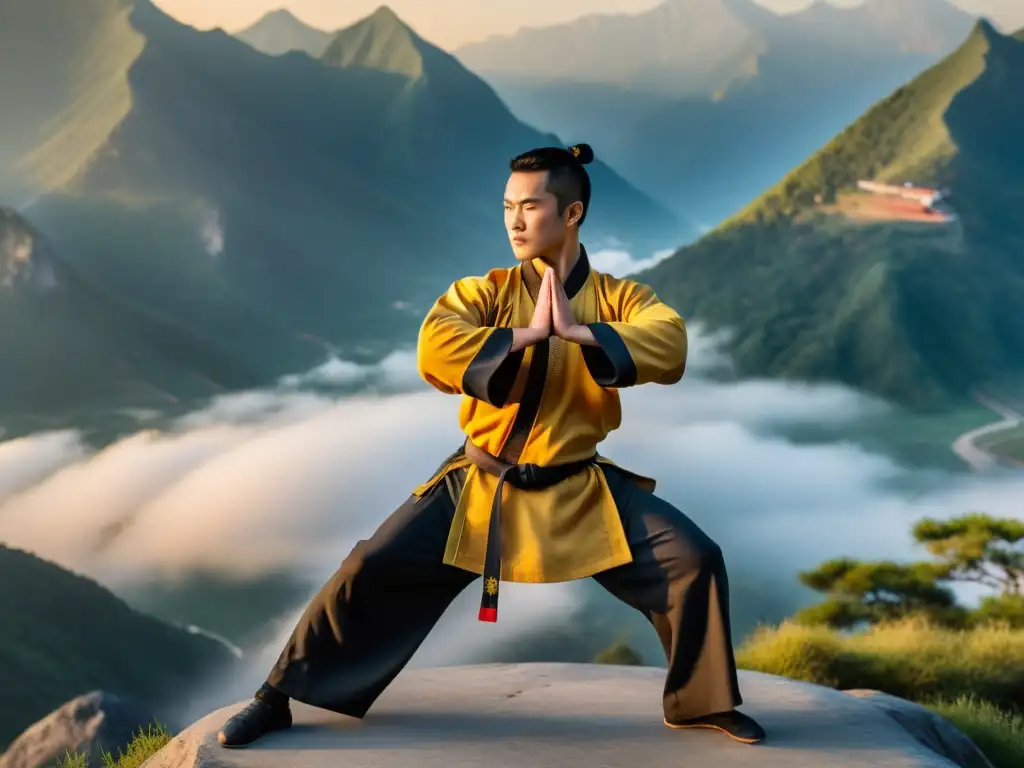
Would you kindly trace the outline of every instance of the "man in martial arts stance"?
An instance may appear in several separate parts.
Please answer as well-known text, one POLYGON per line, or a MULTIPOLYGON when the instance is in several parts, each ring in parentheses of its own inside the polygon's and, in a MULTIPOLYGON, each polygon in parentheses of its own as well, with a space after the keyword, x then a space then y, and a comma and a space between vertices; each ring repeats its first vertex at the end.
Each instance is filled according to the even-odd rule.
POLYGON ((745 744, 761 741, 765 734, 757 723, 734 708, 741 703, 731 641, 727 574, 720 548, 679 510, 653 494, 654 481, 621 468, 595 452, 599 443, 620 424, 619 388, 650 383, 673 384, 682 378, 688 351, 684 321, 645 285, 593 271, 578 235, 590 202, 590 180, 584 166, 594 158, 588 145, 531 150, 513 159, 504 198, 505 224, 518 265, 455 281, 427 313, 418 340, 418 367, 423 378, 441 392, 462 395, 460 421, 466 442, 385 521, 369 540, 359 542, 310 604, 255 699, 225 725, 218 738, 225 747, 242 747, 266 733, 291 726, 290 698, 360 719, 407 663, 455 597, 482 574, 481 621, 496 621, 500 582, 555 582, 589 577, 648 617, 663 643, 669 664, 663 697, 665 725, 675 728, 714 728, 745 744))

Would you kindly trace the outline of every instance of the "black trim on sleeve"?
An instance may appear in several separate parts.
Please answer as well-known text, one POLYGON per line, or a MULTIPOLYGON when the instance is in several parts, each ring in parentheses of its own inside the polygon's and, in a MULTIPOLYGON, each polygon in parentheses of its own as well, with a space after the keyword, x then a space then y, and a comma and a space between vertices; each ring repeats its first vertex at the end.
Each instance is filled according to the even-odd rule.
POLYGON ((513 328, 499 327, 492 331, 473 360, 467 367, 463 377, 462 388, 466 394, 496 407, 504 406, 512 389, 524 355, 524 349, 510 354, 513 338, 513 328))
POLYGON ((635 385, 638 377, 636 365, 620 335, 609 324, 602 322, 587 324, 599 346, 581 345, 583 356, 588 370, 596 383, 600 386, 621 388, 635 385))

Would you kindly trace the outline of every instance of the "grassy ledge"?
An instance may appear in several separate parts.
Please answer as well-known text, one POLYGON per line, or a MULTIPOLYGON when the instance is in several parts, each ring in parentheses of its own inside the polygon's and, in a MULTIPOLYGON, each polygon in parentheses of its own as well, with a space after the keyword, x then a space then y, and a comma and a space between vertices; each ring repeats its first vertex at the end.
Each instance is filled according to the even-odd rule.
POLYGON ((1024 630, 991 624, 966 630, 954 630, 934 626, 918 617, 901 621, 877 625, 862 633, 848 634, 820 626, 805 626, 785 622, 777 628, 762 628, 736 653, 739 667, 840 689, 874 689, 922 704, 948 719, 975 743, 996 768, 1018 768, 1024 764, 1024 630))
MULTIPOLYGON (((102 752, 103 768, 138 768, 147 760, 170 741, 171 735, 162 724, 153 724, 145 731, 140 730, 129 744, 124 752, 120 752, 116 758, 109 752, 102 752)), ((59 761, 57 768, 89 768, 88 756, 83 752, 73 753, 67 753, 63 759, 59 761)))

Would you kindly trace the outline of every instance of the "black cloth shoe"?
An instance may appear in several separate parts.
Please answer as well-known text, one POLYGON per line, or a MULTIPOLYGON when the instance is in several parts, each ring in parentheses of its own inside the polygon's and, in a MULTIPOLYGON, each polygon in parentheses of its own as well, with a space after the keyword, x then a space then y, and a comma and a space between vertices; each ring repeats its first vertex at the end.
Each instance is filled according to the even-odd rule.
POLYGON ((736 710, 713 714, 685 720, 675 720, 665 719, 665 725, 675 729, 705 728, 721 731, 731 738, 739 742, 750 744, 762 741, 766 734, 762 727, 750 717, 736 710))
POLYGON ((261 688, 252 702, 226 722, 223 728, 218 734, 218 742, 225 748, 237 748, 246 746, 267 733, 288 728, 292 726, 292 717, 287 698, 275 691, 266 696, 261 688))

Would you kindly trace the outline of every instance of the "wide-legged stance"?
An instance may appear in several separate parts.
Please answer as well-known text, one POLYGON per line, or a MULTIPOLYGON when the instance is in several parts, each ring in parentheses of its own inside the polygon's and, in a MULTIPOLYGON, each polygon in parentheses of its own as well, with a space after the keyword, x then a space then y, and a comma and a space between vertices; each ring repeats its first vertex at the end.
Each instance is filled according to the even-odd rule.
MULTIPOLYGON (((412 497, 383 523, 369 540, 360 542, 311 602, 298 623, 266 682, 290 698, 354 717, 362 717, 410 659, 456 596, 479 576, 441 562, 463 473, 455 470, 424 497, 412 497)), ((627 475, 605 465, 604 470, 622 519, 634 560, 594 576, 604 588, 645 615, 661 638, 669 664, 663 696, 666 719, 675 720, 728 711, 741 703, 730 632, 728 581, 721 549, 677 508, 635 484, 627 475)))

